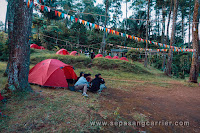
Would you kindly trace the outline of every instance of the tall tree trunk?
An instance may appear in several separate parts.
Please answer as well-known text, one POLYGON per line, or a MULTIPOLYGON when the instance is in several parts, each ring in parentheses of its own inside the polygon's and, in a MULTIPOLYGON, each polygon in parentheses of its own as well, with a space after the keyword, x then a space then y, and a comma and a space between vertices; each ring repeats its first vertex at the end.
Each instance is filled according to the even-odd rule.
POLYGON ((118 16, 117 12, 118 8, 117 4, 118 0, 115 0, 115 7, 116 5, 115 10, 115 18, 113 18, 114 20, 114 29, 117 30, 117 20, 118 16))
MULTIPOLYGON (((182 38, 184 41, 184 20, 185 16, 184 15, 186 14, 182 14, 182 32, 181 30, 182 34, 182 38)), ((184 12, 183 10, 182 12, 184 12)))
MULTIPOLYGON (((160 19, 160 13, 158 8, 158 18, 157 19, 158 23, 157 27, 158 31, 158 36, 160 36, 160 21, 159 23, 160 19)), ((158 38, 157 37, 157 39, 158 39, 158 38)))
POLYGON ((198 60, 199 54, 199 38, 198 33, 199 17, 199 0, 195 0, 194 12, 193 17, 192 36, 193 48, 196 51, 193 54, 191 67, 190 72, 190 76, 189 81, 195 83, 197 83, 198 78, 199 74, 199 58, 198 60))
POLYGON ((148 7, 147 18, 146 31, 146 43, 145 56, 144 67, 147 67, 148 60, 147 57, 148 59, 147 51, 148 47, 148 43, 149 37, 148 38, 149 34, 148 36, 149 21, 150 7, 150 0, 148 0, 148 7))
POLYGON ((173 5, 173 0, 171 0, 170 7, 169 15, 168 18, 167 31, 167 35, 166 44, 170 43, 169 42, 169 30, 171 18, 172 7, 173 5))
MULTIPOLYGON (((6 17, 8 25, 8 43, 10 44, 12 40, 13 30, 14 15, 15 11, 12 7, 14 6, 15 2, 14 0, 8 0, 7 11, 6 17)), ((4 72, 4 76, 7 76, 8 75, 9 67, 9 63, 10 65, 9 61, 8 61, 5 73, 4 72)), ((8 45, 9 53, 11 53, 11 50, 10 45, 8 45)))
POLYGON ((165 71, 165 67, 166 59, 166 54, 164 53, 162 53, 163 57, 163 61, 162 66, 163 71, 165 71))
POLYGON ((9 5, 7 4, 6 16, 5 23, 5 29, 4 30, 6 34, 7 31, 7 25, 8 17, 9 9, 9 5))
MULTIPOLYGON (((104 31, 103 38, 101 46, 101 52, 105 57, 105 50, 106 40, 105 42, 106 36, 106 31, 104 31)), ((105 19, 105 25, 104 23, 105 27, 106 29, 107 23, 107 19, 108 5, 108 0, 106 0, 106 6, 105 19)))
POLYGON ((191 27, 191 0, 189 2, 189 29, 188 42, 188 48, 190 48, 190 41, 191 27))
MULTIPOLYGON (((176 25, 177 15, 178 5, 178 1, 176 0, 174 0, 174 4, 173 19, 172 30, 171 35, 170 46, 171 46, 175 43, 175 39, 176 25)), ((174 51, 170 48, 169 50, 167 64, 165 74, 169 76, 171 76, 172 66, 173 52, 174 51)))
MULTIPOLYGON (((126 20, 125 23, 126 21, 125 27, 126 25, 125 33, 126 36, 127 33, 127 0, 126 1, 126 20)), ((124 45, 125 47, 126 43, 126 38, 128 37, 125 36, 124 45)))
POLYGON ((20 91, 29 91, 31 90, 30 86, 28 82, 29 67, 30 61, 30 40, 31 32, 32 18, 33 8, 28 8, 28 7, 24 2, 23 0, 16 0, 12 1, 13 6, 11 7, 15 10, 14 14, 13 31, 9 36, 10 53, 9 60, 10 65, 9 66, 8 81, 9 89, 15 91, 13 90, 20 91))
POLYGON ((165 15, 164 11, 165 13, 164 8, 164 4, 163 2, 162 9, 162 32, 161 43, 163 44, 164 43, 165 33, 165 15))

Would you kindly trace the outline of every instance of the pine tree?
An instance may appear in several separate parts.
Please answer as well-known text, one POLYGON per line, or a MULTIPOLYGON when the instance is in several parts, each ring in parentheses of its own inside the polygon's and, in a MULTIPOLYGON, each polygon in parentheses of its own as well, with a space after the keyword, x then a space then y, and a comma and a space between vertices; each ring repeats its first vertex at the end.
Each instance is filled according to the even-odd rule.
POLYGON ((23 91, 29 91, 31 90, 30 86, 28 82, 29 67, 30 61, 30 44, 29 46, 31 32, 32 18, 33 7, 29 7, 21 0, 14 0, 11 2, 12 6, 13 4, 12 9, 14 9, 13 28, 13 32, 12 30, 9 34, 9 43, 10 47, 9 62, 8 82, 8 84, 10 90, 23 91))
MULTIPOLYGON (((176 25, 177 15, 178 5, 178 1, 176 0, 174 0, 174 4, 173 19, 172 30, 171 35, 170 46, 171 46, 175 43, 175 39, 176 25)), ((173 53, 172 49, 170 49, 168 54, 168 58, 167 63, 165 74, 169 76, 171 76, 172 69, 172 65, 173 53)))
POLYGON ((195 0, 195 4, 193 18, 192 35, 193 49, 196 50, 193 54, 191 67, 190 72, 190 76, 189 81, 195 83, 197 83, 198 78, 199 74, 199 38, 198 33, 199 17, 199 7, 200 9, 199 4, 199 0, 195 0))
MULTIPOLYGON (((146 31, 146 40, 149 40, 149 36, 148 38, 149 34, 148 36, 149 25, 149 21, 150 7, 150 0, 148 0, 148 7, 147 11, 148 9, 147 14, 147 18, 146 31)), ((148 41, 146 41, 146 45, 145 56, 144 67, 147 67, 148 56, 147 53, 148 45, 148 41)))

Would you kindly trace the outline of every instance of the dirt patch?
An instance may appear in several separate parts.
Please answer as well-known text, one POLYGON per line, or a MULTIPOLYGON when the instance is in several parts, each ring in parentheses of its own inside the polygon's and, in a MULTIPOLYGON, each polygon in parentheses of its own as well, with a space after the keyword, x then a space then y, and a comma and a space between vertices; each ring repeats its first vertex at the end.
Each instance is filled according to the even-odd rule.
MULTIPOLYGON (((138 87, 129 91, 129 92, 112 88, 106 90, 107 95, 103 95, 105 99, 101 102, 103 109, 112 112, 118 108, 119 115, 127 121, 135 121, 135 117, 137 112, 141 113, 150 121, 170 121, 174 122, 178 121, 180 125, 182 125, 181 121, 189 122, 189 126, 156 126, 141 128, 143 127, 137 127, 136 130, 156 133, 165 132, 177 132, 188 133, 188 132, 192 133, 196 133, 200 132, 200 98, 199 100, 200 94, 200 87, 189 87, 185 86, 178 82, 173 82, 171 88, 157 87, 159 86, 149 85, 143 88, 138 87)), ((123 127, 117 129, 118 131, 122 131, 123 127)), ((115 120, 111 116, 109 120, 115 120)), ((106 128, 110 131, 110 126, 106 128)), ((132 127, 132 130, 136 129, 132 127)))

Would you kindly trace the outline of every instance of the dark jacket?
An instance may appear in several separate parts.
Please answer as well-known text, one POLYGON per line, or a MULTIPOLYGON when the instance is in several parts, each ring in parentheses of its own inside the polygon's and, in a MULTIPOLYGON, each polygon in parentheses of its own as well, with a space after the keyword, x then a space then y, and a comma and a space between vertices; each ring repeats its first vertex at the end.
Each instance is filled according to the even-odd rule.
POLYGON ((91 86, 90 91, 95 92, 99 90, 100 89, 100 85, 105 83, 104 79, 100 78, 96 78, 91 81, 91 86))
POLYGON ((95 56, 94 52, 91 52, 91 58, 92 60, 95 56))

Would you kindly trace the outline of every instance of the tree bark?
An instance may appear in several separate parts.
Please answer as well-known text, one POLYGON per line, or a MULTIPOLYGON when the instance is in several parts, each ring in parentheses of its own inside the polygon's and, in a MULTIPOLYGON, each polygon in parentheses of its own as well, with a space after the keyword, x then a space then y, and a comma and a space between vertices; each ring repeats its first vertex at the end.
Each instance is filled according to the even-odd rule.
POLYGON ((164 43, 165 33, 165 15, 164 11, 165 13, 164 8, 164 4, 163 2, 162 9, 162 32, 161 43, 163 44, 164 43))
MULTIPOLYGON (((106 40, 105 42, 106 36, 106 31, 104 31, 103 38, 101 46, 101 52, 105 57, 105 50, 106 40)), ((106 0, 106 6, 105 19, 105 25, 104 23, 105 27, 106 29, 107 23, 107 19, 108 5, 108 0, 106 0)))
POLYGON ((9 89, 13 91, 31 91, 30 84, 29 86, 28 79, 29 70, 30 58, 30 40, 31 32, 32 18, 33 8, 28 7, 24 1, 20 0, 15 0, 13 1, 12 2, 12 7, 14 10, 13 29, 14 30, 10 32, 9 37, 10 52, 9 61, 8 83, 9 89))
POLYGON ((170 7, 169 15, 168 18, 167 31, 167 35, 166 44, 170 43, 169 42, 169 29, 171 17, 172 8, 173 4, 173 0, 171 0, 170 7))
POLYGON ((7 8, 5 21, 5 29, 4 30, 6 34, 7 31, 7 26, 8 16, 9 8, 8 10, 9 6, 7 3, 7 8))
MULTIPOLYGON (((182 38, 184 41, 184 24, 185 14, 182 13, 182 32, 181 30, 182 34, 182 38)), ((182 12, 183 12, 183 11, 182 10, 182 12)))
MULTIPOLYGON (((178 5, 178 1, 176 0, 174 0, 174 4, 173 19, 172 30, 170 43, 170 47, 176 42, 175 41, 175 37, 176 25, 177 15, 178 5)), ((172 66, 173 52, 173 51, 171 48, 169 50, 167 64, 165 74, 169 76, 171 76, 172 66)))
POLYGON ((198 78, 199 74, 199 38, 198 33, 199 17, 199 0, 195 0, 194 12, 193 17, 192 35, 193 49, 196 51, 193 54, 191 67, 190 72, 190 76, 189 81, 195 83, 197 83, 198 78))
POLYGON ((145 56, 144 67, 147 67, 148 58, 147 60, 148 57, 147 52, 148 47, 148 43, 149 37, 148 36, 150 35, 148 35, 149 21, 150 7, 150 0, 148 0, 148 7, 147 18, 146 31, 146 41, 147 39, 146 43, 145 56))
MULTIPOLYGON (((15 2, 14 0, 8 0, 7 11, 7 13, 6 18, 7 16, 6 20, 7 18, 8 28, 8 40, 9 46, 8 44, 9 53, 11 53, 11 51, 10 44, 12 40, 13 30, 14 15, 15 10, 12 8, 14 6, 15 2)), ((8 75, 9 67, 9 61, 8 61, 5 73, 4 72, 4 76, 7 76, 8 75)))
POLYGON ((190 40, 191 26, 191 0, 189 2, 189 30, 188 43, 188 48, 190 48, 190 40))
MULTIPOLYGON (((127 33, 127 0, 126 1, 126 20, 125 23, 126 21, 125 27, 126 25, 125 33, 126 36, 127 33)), ((128 37, 125 36, 124 45, 125 47, 126 45, 126 38, 128 37)))

